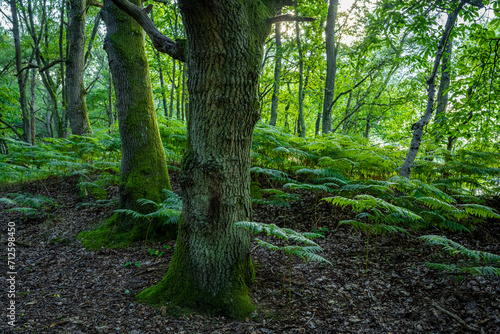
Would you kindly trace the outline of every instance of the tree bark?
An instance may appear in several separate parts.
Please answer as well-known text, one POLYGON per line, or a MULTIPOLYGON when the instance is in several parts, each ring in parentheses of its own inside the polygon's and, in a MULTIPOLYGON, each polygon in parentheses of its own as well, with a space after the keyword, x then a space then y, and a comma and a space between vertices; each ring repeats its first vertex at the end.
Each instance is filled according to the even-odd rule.
POLYGON ((17 77, 18 84, 19 90, 20 95, 19 102, 21 108, 23 124, 23 136, 25 141, 29 143, 31 142, 30 120, 29 115, 27 104, 26 83, 26 75, 20 71, 22 71, 22 53, 20 43, 19 24, 17 7, 16 0, 10 0, 10 6, 12 17, 12 28, 15 50, 15 54, 17 77))
MULTIPOLYGON (((171 189, 166 162, 166 158, 157 124, 148 64, 145 52, 143 33, 142 28, 129 16, 115 6, 111 0, 104 0, 102 12, 102 18, 106 25, 107 32, 104 43, 104 48, 107 53, 114 86, 122 150, 121 173, 119 192, 119 208, 133 210, 145 213, 150 209, 137 203, 138 199, 145 198, 157 202, 163 201, 162 189, 171 189)), ((116 227, 119 232, 129 233, 130 241, 149 239, 156 234, 165 233, 162 222, 146 223, 134 220, 129 216, 115 215, 108 223, 116 227)), ((135 4, 140 4, 142 0, 134 0, 135 4)))
POLYGON ((425 114, 412 126, 413 134, 412 140, 407 155, 400 172, 400 175, 409 178, 414 161, 417 155, 422 140, 424 127, 429 121, 432 115, 435 96, 436 85, 435 84, 436 76, 443 53, 446 44, 449 38, 450 33, 461 10, 467 2, 467 0, 461 0, 455 9, 449 15, 439 44, 434 62, 433 70, 430 77, 427 82, 428 86, 428 99, 425 114))
POLYGON ((70 8, 68 17, 69 21, 67 32, 67 41, 69 52, 66 62, 67 111, 69 116, 71 130, 74 135, 84 135, 92 132, 88 116, 86 101, 86 92, 83 81, 85 52, 85 32, 86 4, 86 0, 69 0, 70 8))
POLYGON ((331 119, 332 103, 335 91, 335 83, 337 67, 337 49, 335 43, 335 27, 337 16, 338 5, 339 1, 337 0, 330 0, 328 9, 327 24, 325 29, 326 41, 326 47, 327 69, 325 84, 325 89, 322 120, 322 133, 325 134, 332 132, 332 121, 331 119))
POLYGON ((258 90, 258 80, 264 42, 270 28, 266 21, 282 6, 270 2, 231 0, 181 0, 179 2, 188 41, 187 48, 189 107, 186 111, 188 138, 180 179, 182 191, 183 207, 175 252, 167 273, 160 284, 144 291, 138 297, 143 300, 158 304, 168 299, 180 305, 239 318, 247 316, 255 309, 248 295, 248 285, 252 282, 254 273, 250 257, 250 235, 245 231, 234 226, 234 222, 249 220, 251 215, 250 184, 250 153, 253 129, 259 117, 258 90))
MULTIPOLYGON (((441 77, 437 95, 437 101, 436 112, 434 122, 440 127, 444 117, 445 117, 445 113, 449 96, 448 91, 451 80, 450 69, 449 70, 450 65, 449 63, 451 59, 452 47, 453 41, 451 37, 446 45, 446 49, 444 53, 441 68, 441 77)), ((440 142, 439 128, 434 134, 436 143, 440 142)))
POLYGON ((279 98, 280 78, 281 74, 282 60, 282 49, 281 38, 280 23, 275 23, 275 39, 276 43, 275 60, 274 79, 273 88, 273 92, 271 106, 270 122, 268 123, 272 126, 276 126, 277 118, 278 114, 277 113, 279 98))

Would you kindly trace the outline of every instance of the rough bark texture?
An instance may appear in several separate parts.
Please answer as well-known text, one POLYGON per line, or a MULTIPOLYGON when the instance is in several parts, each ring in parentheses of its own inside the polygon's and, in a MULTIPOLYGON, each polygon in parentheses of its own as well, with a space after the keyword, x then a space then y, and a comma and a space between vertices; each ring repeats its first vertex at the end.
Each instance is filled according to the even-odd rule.
POLYGON ((277 113, 279 97, 280 80, 282 63, 282 50, 280 24, 279 22, 275 24, 275 39, 276 43, 275 60, 274 79, 272 101, 270 119, 269 125, 276 126, 277 119, 278 113, 277 113))
POLYGON ((337 16, 338 0, 330 0, 328 9, 327 24, 325 29, 326 41, 326 47, 327 69, 325 84, 325 89, 322 120, 322 133, 326 134, 331 132, 332 128, 331 112, 333 104, 332 103, 334 97, 335 87, 335 82, 337 67, 337 51, 335 43, 335 25, 337 16))
POLYGON ((168 300, 180 305, 239 318, 247 316, 255 309, 248 295, 248 285, 253 281, 254 273, 250 257, 250 238, 249 233, 233 226, 236 221, 249 221, 251 212, 250 187, 250 153, 253 129, 259 117, 258 92, 258 78, 263 46, 270 29, 266 21, 277 10, 272 3, 246 0, 185 0, 179 2, 188 41, 187 64, 189 69, 188 74, 189 107, 186 111, 188 138, 181 176, 183 207, 175 252, 167 273, 161 283, 142 292, 138 297, 142 300, 158 304, 168 300))
POLYGON ((18 84, 20 95, 19 101, 22 113, 23 125, 23 132, 24 140, 29 143, 31 142, 30 122, 29 118, 29 114, 27 105, 26 84, 26 78, 25 74, 21 72, 22 68, 22 53, 20 43, 19 27, 19 23, 17 9, 16 0, 10 0, 10 8, 12 15, 12 29, 14 41, 15 51, 15 56, 17 75, 18 84))
MULTIPOLYGON (((145 198, 158 202, 163 200, 162 189, 171 189, 166 163, 166 158, 159 132, 154 105, 148 65, 144 46, 143 29, 129 16, 114 5, 111 0, 105 0, 102 11, 102 18, 106 25, 107 33, 104 44, 104 48, 107 53, 115 91, 116 104, 122 148, 121 173, 119 192, 119 208, 130 209, 145 213, 149 208, 137 204, 138 199, 145 198)), ((113 228, 111 232, 116 233, 115 239, 118 243, 152 238, 166 232, 162 222, 156 221, 148 222, 133 220, 130 216, 122 215, 115 215, 108 222, 96 235, 96 239, 93 245, 91 240, 87 245, 96 247, 100 245, 98 237, 105 233, 110 233, 109 228, 113 228)), ((134 0, 138 4, 142 0, 134 0)), ((103 240, 105 245, 109 240, 103 240)), ((88 235, 89 240, 94 236, 88 235)))
POLYGON ((425 114, 412 126, 413 134, 412 140, 407 155, 400 172, 400 175, 409 178, 414 161, 417 155, 422 140, 424 127, 429 121, 432 115, 436 91, 436 86, 435 82, 436 76, 443 53, 451 31, 458 16, 458 14, 467 2, 466 0, 462 0, 454 10, 454 11, 449 14, 440 42, 439 42, 434 64, 433 70, 429 79, 427 82, 428 86, 428 99, 425 114))
POLYGON ((85 34, 86 4, 86 0, 71 0, 69 13, 68 17, 69 21, 67 32, 67 41, 69 48, 69 53, 66 62, 67 111, 69 115, 71 129, 73 134, 78 135, 83 135, 91 132, 86 103, 86 93, 83 80, 85 52, 85 34))

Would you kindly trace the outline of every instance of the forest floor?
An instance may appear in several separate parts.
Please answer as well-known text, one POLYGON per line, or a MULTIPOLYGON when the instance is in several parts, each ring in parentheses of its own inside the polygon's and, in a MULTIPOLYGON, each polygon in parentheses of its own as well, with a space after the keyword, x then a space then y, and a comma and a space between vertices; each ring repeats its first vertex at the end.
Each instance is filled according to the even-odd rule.
MULTIPOLYGON (((424 262, 438 262, 450 257, 437 249, 432 249, 409 237, 398 235, 370 239, 367 264, 366 237, 344 225, 338 226, 338 221, 354 217, 349 210, 341 210, 321 200, 315 213, 315 195, 303 192, 302 199, 285 212, 284 208, 261 206, 254 208, 254 221, 282 225, 285 220, 288 227, 301 231, 321 230, 325 237, 318 242, 324 249, 323 255, 333 266, 293 260, 291 266, 291 290, 288 284, 289 264, 284 256, 252 245, 252 255, 256 270, 256 280, 250 294, 258 309, 253 316, 242 321, 199 314, 176 313, 165 307, 155 308, 138 303, 134 295, 160 281, 167 269, 176 243, 137 244, 125 249, 105 249, 96 251, 86 250, 76 238, 79 232, 94 228, 112 214, 113 208, 96 205, 81 205, 90 200, 78 197, 77 178, 51 178, 46 180, 0 189, 0 197, 10 192, 38 194, 55 198, 58 204, 49 216, 28 219, 19 213, 4 213, 5 205, 0 204, 2 259, 0 266, 1 310, 0 333, 199 333, 496 333, 500 333, 500 279, 476 276, 443 274, 426 268, 424 262), (17 284, 16 305, 17 327, 9 327, 6 320, 7 295, 6 225, 10 221, 16 221, 16 258, 17 284), (285 287, 282 280, 284 269, 287 273, 285 287), (159 250, 158 256, 149 252, 159 250)), ((477 226, 473 233, 446 233, 448 237, 471 248, 500 254, 500 220, 490 220, 477 226)), ((174 190, 178 191, 177 174, 171 173, 174 190)), ((417 233, 424 234, 443 234, 437 229, 417 233)), ((498 198, 489 203, 499 209, 498 198)), ((116 196, 118 189, 109 189, 111 196, 116 196)))

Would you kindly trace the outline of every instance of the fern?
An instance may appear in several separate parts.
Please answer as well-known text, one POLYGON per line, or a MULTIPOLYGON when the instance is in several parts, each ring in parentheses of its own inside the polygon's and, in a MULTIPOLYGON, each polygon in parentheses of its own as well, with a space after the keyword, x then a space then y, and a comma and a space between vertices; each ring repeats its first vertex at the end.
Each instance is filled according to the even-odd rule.
POLYGON ((306 261, 315 261, 331 264, 330 262, 317 254, 322 251, 322 248, 310 239, 323 237, 322 235, 314 233, 301 233, 285 228, 281 228, 274 224, 266 224, 255 222, 238 222, 234 225, 243 228, 255 234, 264 233, 268 236, 286 241, 296 242, 305 246, 288 246, 290 245, 280 246, 255 238, 259 245, 273 251, 281 252, 298 257, 306 261))
POLYGON ((148 220, 156 218, 162 220, 164 224, 178 224, 181 215, 182 205, 182 200, 180 196, 169 190, 163 189, 163 191, 165 198, 162 202, 158 203, 148 199, 140 199, 136 202, 142 206, 151 206, 155 210, 145 214, 141 213, 134 210, 126 209, 120 209, 114 211, 122 214, 131 215, 135 219, 144 219, 148 220))
MULTIPOLYGON (((455 256, 462 255, 467 257, 477 263, 483 262, 492 263, 500 263, 500 255, 498 255, 487 252, 475 250, 471 250, 462 245, 442 236, 430 235, 425 235, 418 238, 418 239, 422 240, 427 244, 431 246, 440 246, 445 251, 449 252, 450 255, 455 256)), ((474 275, 491 275, 500 277, 500 268, 489 266, 458 267, 455 265, 448 265, 432 263, 426 263, 427 266, 434 269, 456 271, 470 273, 474 275)))

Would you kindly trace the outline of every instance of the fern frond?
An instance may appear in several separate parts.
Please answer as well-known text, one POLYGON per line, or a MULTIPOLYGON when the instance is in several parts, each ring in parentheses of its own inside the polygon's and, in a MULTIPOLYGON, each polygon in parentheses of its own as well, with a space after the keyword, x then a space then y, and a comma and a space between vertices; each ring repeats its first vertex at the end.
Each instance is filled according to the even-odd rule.
POLYGON ((500 215, 493 211, 493 209, 489 207, 477 204, 461 204, 457 206, 461 208, 465 211, 465 212, 471 215, 474 215, 483 218, 495 218, 499 219, 500 215))

